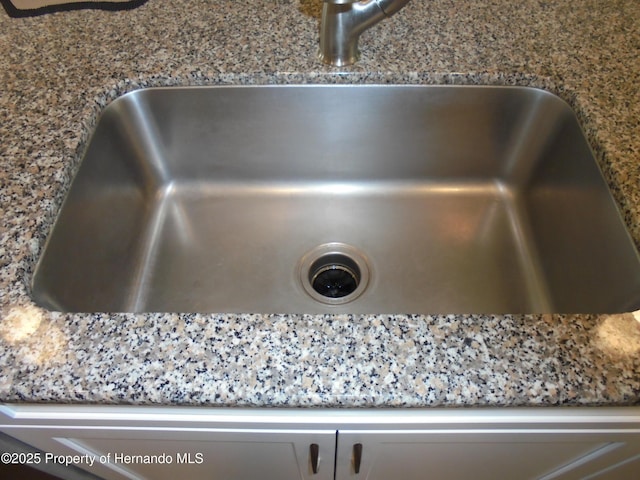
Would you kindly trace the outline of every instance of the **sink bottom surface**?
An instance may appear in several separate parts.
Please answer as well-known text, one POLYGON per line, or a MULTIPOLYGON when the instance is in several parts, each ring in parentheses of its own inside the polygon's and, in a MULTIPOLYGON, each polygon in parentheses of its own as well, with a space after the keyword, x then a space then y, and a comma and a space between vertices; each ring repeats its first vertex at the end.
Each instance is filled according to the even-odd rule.
POLYGON ((147 251, 140 257, 138 287, 130 300, 136 310, 222 311, 325 312, 332 309, 353 312, 393 312, 431 310, 439 312, 470 311, 510 311, 521 309, 545 310, 547 300, 536 271, 535 256, 527 242, 517 203, 511 193, 499 184, 397 185, 345 184, 332 185, 228 186, 200 184, 174 185, 166 191, 146 223, 147 251), (299 266, 304 255, 320 244, 339 242, 355 247, 365 258, 370 268, 369 283, 362 295, 347 305, 329 306, 320 304, 301 289, 299 266))

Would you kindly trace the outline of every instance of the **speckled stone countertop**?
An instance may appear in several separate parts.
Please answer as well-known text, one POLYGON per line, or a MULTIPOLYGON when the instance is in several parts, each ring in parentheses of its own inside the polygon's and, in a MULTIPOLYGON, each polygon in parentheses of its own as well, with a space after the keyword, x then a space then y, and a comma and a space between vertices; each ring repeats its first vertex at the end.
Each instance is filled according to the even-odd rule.
POLYGON ((13 19, 0 15, 0 402, 163 404, 245 406, 418 406, 640 405, 640 327, 632 315, 515 316, 321 315, 60 314, 43 311, 29 300, 29 283, 36 261, 79 160, 79 155, 102 107, 121 94, 144 86, 268 83, 412 83, 501 84, 539 86, 560 95, 576 110, 636 244, 640 245, 640 7, 638 0, 477 0, 414 0, 401 12, 362 36, 362 60, 357 66, 339 69, 322 66, 315 58, 321 0, 151 0, 141 7, 127 12, 77 11, 26 19, 13 19))

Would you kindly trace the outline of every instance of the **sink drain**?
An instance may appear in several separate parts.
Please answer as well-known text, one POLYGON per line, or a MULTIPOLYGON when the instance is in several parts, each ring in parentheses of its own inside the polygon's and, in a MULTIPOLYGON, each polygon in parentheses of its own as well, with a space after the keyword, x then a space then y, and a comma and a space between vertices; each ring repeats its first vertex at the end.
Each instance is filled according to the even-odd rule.
POLYGON ((336 254, 334 255, 327 255, 317 260, 310 270, 310 282, 313 289, 322 296, 332 298, 339 298, 344 297, 354 292, 357 288, 360 282, 360 271, 357 265, 347 255, 336 254))
POLYGON ((318 246, 303 257, 300 264, 300 279, 305 290, 311 297, 320 302, 331 305, 341 305, 355 300, 367 287, 369 280, 369 268, 363 255, 354 247, 341 243, 329 243, 318 246))

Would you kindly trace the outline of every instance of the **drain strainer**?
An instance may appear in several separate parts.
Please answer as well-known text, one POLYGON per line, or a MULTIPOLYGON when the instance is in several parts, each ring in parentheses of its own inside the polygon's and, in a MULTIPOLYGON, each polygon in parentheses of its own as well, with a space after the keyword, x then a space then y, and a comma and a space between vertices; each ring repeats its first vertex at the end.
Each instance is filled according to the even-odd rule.
POLYGON ((369 268, 364 256, 358 249, 346 244, 335 242, 321 245, 313 249, 303 257, 300 263, 300 279, 305 290, 311 297, 320 302, 331 305, 340 305, 353 301, 363 293, 369 282, 369 268))

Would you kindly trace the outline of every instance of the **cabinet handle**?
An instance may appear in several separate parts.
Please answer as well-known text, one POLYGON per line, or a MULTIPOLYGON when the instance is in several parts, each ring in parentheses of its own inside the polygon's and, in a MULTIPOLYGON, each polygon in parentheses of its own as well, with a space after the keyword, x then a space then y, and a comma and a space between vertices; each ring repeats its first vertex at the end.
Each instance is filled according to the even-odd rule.
POLYGON ((310 445, 310 451, 311 465, 313 474, 317 474, 318 472, 319 460, 319 445, 314 443, 310 445))
POLYGON ((361 465, 363 445, 360 443, 358 443, 353 445, 353 456, 354 470, 355 474, 359 474, 361 465))

